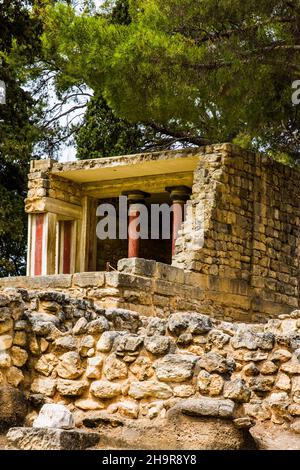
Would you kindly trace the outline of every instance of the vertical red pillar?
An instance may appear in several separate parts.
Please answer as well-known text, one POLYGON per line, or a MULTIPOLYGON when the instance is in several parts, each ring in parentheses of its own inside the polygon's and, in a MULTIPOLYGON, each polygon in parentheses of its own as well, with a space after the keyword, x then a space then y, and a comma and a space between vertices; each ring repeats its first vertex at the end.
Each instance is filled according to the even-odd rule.
POLYGON ((181 227, 184 217, 184 207, 185 201, 173 201, 173 206, 172 204, 173 212, 173 216, 172 237, 172 257, 175 253, 175 246, 178 235, 179 230, 181 227))
POLYGON ((186 201, 189 199, 191 193, 191 189, 185 186, 175 186, 171 187, 167 187, 166 190, 170 193, 170 197, 172 201, 173 216, 172 229, 172 257, 175 253, 175 249, 176 241, 178 237, 178 233, 184 220, 185 212, 184 210, 186 201))
POLYGON ((63 236, 63 274, 69 274, 71 270, 71 245, 72 225, 72 221, 64 221, 63 228, 64 231, 63 236))
POLYGON ((139 216, 139 212, 138 208, 136 204, 129 206, 129 214, 128 237, 128 258, 139 257, 140 238, 138 236, 139 229, 139 225, 136 225, 135 221, 139 216))
POLYGON ((140 245, 140 239, 139 235, 140 229, 139 224, 134 223, 138 218, 140 214, 139 205, 144 203, 145 198, 151 196, 148 193, 138 190, 135 191, 125 191, 121 194, 128 197, 129 208, 128 215, 128 258, 139 257, 140 245))
POLYGON ((43 252, 43 243, 44 221, 44 214, 37 214, 35 217, 36 224, 35 225, 35 241, 34 254, 35 252, 34 261, 34 275, 38 276, 42 274, 43 252))

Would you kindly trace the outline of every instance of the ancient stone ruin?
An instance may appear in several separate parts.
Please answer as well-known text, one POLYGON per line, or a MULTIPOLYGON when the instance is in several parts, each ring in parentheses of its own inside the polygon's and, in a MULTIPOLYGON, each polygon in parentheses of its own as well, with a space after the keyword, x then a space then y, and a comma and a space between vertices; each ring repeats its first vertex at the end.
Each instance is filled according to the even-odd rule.
MULTIPOLYGON (((255 155, 227 144, 207 148, 84 161, 63 164, 46 160, 32 162, 26 208, 29 215, 28 276, 0 279, 0 431, 7 432, 13 446, 21 448, 102 448, 205 449, 300 448, 300 392, 299 227, 299 173, 260 155, 255 155), (100 201, 116 201, 118 195, 129 194, 129 205, 157 202, 179 206, 188 201, 184 220, 176 208, 170 221, 171 239, 139 240, 99 240, 96 236, 96 209, 100 201), (65 412, 53 418, 47 405, 64 405, 65 412), (39 426, 49 419, 59 424, 45 428, 39 426)), ((130 206, 129 218, 134 216, 130 206)))

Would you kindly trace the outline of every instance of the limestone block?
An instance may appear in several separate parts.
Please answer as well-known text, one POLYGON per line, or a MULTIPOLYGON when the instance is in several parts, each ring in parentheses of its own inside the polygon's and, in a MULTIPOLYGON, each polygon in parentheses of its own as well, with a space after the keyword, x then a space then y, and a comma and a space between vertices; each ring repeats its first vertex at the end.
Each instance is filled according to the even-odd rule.
POLYGON ((59 377, 67 379, 75 379, 81 376, 83 372, 82 366, 79 354, 74 351, 65 353, 60 357, 59 362, 56 369, 59 377))
POLYGON ((70 380, 58 379, 57 382, 57 389, 60 394, 64 396, 81 396, 85 391, 88 387, 88 383, 84 381, 74 380, 70 380))
POLYGON ((202 369, 199 374, 197 380, 198 390, 199 388, 200 393, 207 394, 211 396, 218 396, 222 392, 224 381, 220 375, 216 374, 210 374, 202 369))
POLYGON ((300 416, 300 404, 292 403, 294 404, 291 404, 288 408, 288 412, 293 416, 300 416))
POLYGON ((27 361, 28 357, 28 353, 23 349, 17 346, 13 346, 10 351, 12 362, 14 366, 20 367, 24 366, 27 361))
POLYGON ((87 333, 93 335, 97 335, 109 330, 109 323, 105 317, 101 316, 96 319, 90 322, 87 327, 87 333))
POLYGON ((13 320, 11 319, 9 319, 3 322, 0 322, 0 335, 1 335, 8 332, 9 331, 13 328, 13 320))
POLYGON ((210 330, 212 326, 210 318, 204 315, 192 312, 186 313, 175 313, 170 316, 168 322, 168 328, 170 332, 176 335, 179 335, 188 329, 190 333, 195 334, 201 334, 206 333, 210 330))
POLYGON ((293 376, 291 380, 292 382, 292 393, 299 392, 300 392, 300 376, 293 376))
POLYGON ((27 428, 12 428, 7 435, 8 440, 20 450, 83 450, 94 446, 100 441, 100 434, 93 432, 88 432, 80 430, 75 430, 36 428, 27 428))
POLYGON ((68 335, 57 338, 54 342, 54 345, 57 350, 68 351, 76 350, 77 346, 77 343, 75 339, 72 335, 68 335))
POLYGON ((289 395, 285 392, 274 392, 267 398, 266 402, 268 406, 269 407, 273 410, 279 411, 283 411, 287 408, 290 403, 289 395))
POLYGON ((56 380, 49 378, 42 378, 40 377, 33 380, 31 387, 31 391, 35 393, 44 395, 49 397, 53 397, 55 393, 56 387, 56 380))
POLYGON ((261 374, 265 375, 269 375, 277 373, 278 367, 274 362, 270 361, 265 361, 261 366, 260 370, 261 374))
POLYGON ((153 276, 156 268, 156 261, 147 260, 140 258, 126 258, 118 261, 118 271, 126 273, 131 274, 142 276, 149 277, 153 276))
POLYGON ((108 381, 100 380, 92 382, 90 389, 90 392, 96 397, 104 399, 110 398, 114 398, 122 393, 122 385, 118 383, 112 383, 108 381))
POLYGON ((138 329, 141 325, 141 321, 139 315, 136 313, 125 309, 117 308, 108 308, 106 311, 106 318, 113 323, 113 329, 119 331, 126 330, 131 332, 136 333, 138 329))
POLYGON ((88 355, 88 351, 94 347, 95 343, 93 336, 89 335, 85 336, 84 336, 80 342, 79 351, 79 352, 82 357, 86 357, 88 355))
POLYGON ((123 355, 126 353, 132 353, 136 352, 142 347, 143 343, 143 337, 140 336, 135 334, 127 334, 125 335, 119 335, 115 341, 114 344, 115 350, 118 355, 123 355))
POLYGON ((259 392, 267 392, 271 391, 274 385, 275 381, 275 377, 273 376, 259 376, 250 379, 249 384, 250 388, 254 391, 259 392))
POLYGON ((57 357, 52 353, 42 355, 36 363, 34 367, 35 367, 35 370, 45 376, 49 376, 52 372, 55 366, 57 365, 58 361, 57 357))
POLYGON ((118 411, 120 414, 130 418, 136 419, 138 418, 139 410, 139 406, 137 403, 130 401, 124 401, 117 404, 118 408, 118 411))
POLYGON ((104 352, 110 352, 113 346, 114 341, 120 333, 119 332, 111 331, 107 331, 103 332, 98 342, 96 347, 97 351, 104 352))
POLYGON ((33 428, 50 428, 67 429, 71 429, 75 428, 75 424, 73 416, 69 409, 65 406, 60 404, 44 404, 41 409, 38 416, 33 423, 33 428))
POLYGON ((275 337, 273 333, 257 333, 252 331, 248 328, 242 327, 237 333, 231 340, 231 345, 236 349, 241 348, 245 348, 251 350, 255 350, 259 348, 266 350, 270 350, 274 347, 275 337))
POLYGON ((244 366, 243 371, 243 372, 247 377, 256 376, 260 374, 260 371, 256 366, 254 362, 252 362, 244 366))
POLYGON ((126 364, 122 361, 117 358, 115 354, 110 354, 106 359, 104 364, 103 371, 105 375, 108 380, 121 379, 122 379, 126 378, 128 374, 128 370, 126 364))
POLYGON ((192 354, 169 354, 164 357, 156 361, 153 366, 155 368, 157 377, 160 380, 164 382, 182 382, 191 378, 197 361, 199 357, 192 354))
POLYGON ((243 379, 239 378, 237 378, 229 382, 225 382, 224 393, 224 397, 232 399, 233 401, 240 402, 249 402, 251 394, 251 390, 247 387, 246 383, 243 379))
POLYGON ((223 349, 226 344, 228 344, 230 337, 229 335, 221 331, 216 329, 212 329, 209 333, 207 338, 208 344, 209 344, 213 347, 215 347, 218 349, 223 349))
POLYGON ((5 334, 0 336, 0 352, 3 351, 7 350, 11 348, 13 342, 13 338, 11 335, 5 334))
POLYGON ((205 397, 198 398, 200 399, 190 398, 182 401, 174 407, 180 410, 184 414, 192 416, 208 416, 224 418, 232 418, 234 414, 235 404, 232 400, 228 399, 211 398, 205 397))
POLYGON ((83 288, 96 286, 100 287, 104 285, 105 277, 105 273, 103 272, 85 272, 81 273, 77 273, 73 275, 73 285, 76 286, 83 288))
POLYGON ((153 419, 157 417, 163 412, 165 413, 166 411, 164 408, 164 402, 162 401, 157 401, 149 404, 147 408, 148 408, 148 417, 151 419, 153 419))
POLYGON ((0 351, 0 368, 6 368, 10 367, 11 363, 11 358, 8 352, 4 351, 0 351))
POLYGON ((291 381, 288 375, 283 373, 279 373, 277 376, 276 382, 275 383, 275 387, 281 390, 286 391, 290 391, 291 387, 291 381))
POLYGON ((146 331, 147 336, 159 335, 163 335, 166 333, 167 321, 162 319, 156 318, 150 318, 147 326, 146 331))
POLYGON ((12 366, 13 367, 10 367, 6 375, 7 380, 8 384, 9 384, 15 387, 18 387, 20 383, 24 380, 24 376, 21 370, 16 367, 12 366))
POLYGON ((146 337, 144 341, 145 349, 155 355, 161 355, 166 354, 169 350, 171 342, 170 338, 168 336, 154 335, 153 336, 147 337, 146 337))
POLYGON ((95 356, 88 359, 87 362, 86 377, 90 379, 100 379, 101 377, 101 373, 103 362, 103 357, 99 356, 95 356))
POLYGON ((86 318, 83 317, 79 319, 74 326, 72 331, 74 335, 77 335, 85 333, 86 331, 87 326, 88 322, 86 319, 86 318))
POLYGON ((233 371, 235 365, 235 361, 230 361, 225 358, 217 352, 211 352, 213 351, 206 353, 200 358, 199 363, 198 362, 199 367, 203 368, 208 372, 226 373, 227 372, 233 371))
POLYGON ((19 346, 21 347, 26 345, 27 339, 27 337, 25 331, 16 331, 14 335, 13 342, 14 345, 19 346))
POLYGON ((152 377, 154 373, 154 370, 151 362, 147 357, 141 356, 135 360, 134 364, 130 365, 129 367, 130 371, 134 374, 139 381, 143 381, 148 379, 152 377))
POLYGON ((300 362, 292 358, 293 359, 289 361, 282 364, 280 370, 287 373, 292 374, 300 374, 300 362))
POLYGON ((129 389, 128 394, 131 397, 138 400, 145 398, 151 397, 161 399, 168 399, 173 395, 172 390, 168 385, 154 381, 146 381, 142 382, 132 382, 129 389))
POLYGON ((106 406, 100 402, 92 398, 88 398, 86 399, 80 399, 75 401, 75 406, 80 409, 84 411, 94 411, 103 409, 106 406))
POLYGON ((181 385, 176 385, 173 390, 174 395, 175 397, 186 398, 191 396, 195 394, 196 391, 194 386, 190 385, 180 384, 181 385))

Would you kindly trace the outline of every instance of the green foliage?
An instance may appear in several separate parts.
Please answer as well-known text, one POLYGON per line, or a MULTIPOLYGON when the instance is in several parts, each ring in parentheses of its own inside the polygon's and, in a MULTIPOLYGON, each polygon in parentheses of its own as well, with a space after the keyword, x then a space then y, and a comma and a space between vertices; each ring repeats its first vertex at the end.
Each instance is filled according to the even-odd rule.
POLYGON ((103 96, 116 115, 132 123, 141 123, 165 130, 169 135, 184 136, 191 142, 197 144, 238 140, 240 135, 249 135, 247 146, 264 148, 274 152, 284 152, 296 157, 299 150, 299 114, 291 99, 293 81, 300 77, 300 4, 298 0, 287 2, 280 0, 129 0, 118 4, 128 4, 128 10, 124 10, 129 16, 126 22, 118 12, 118 21, 112 20, 116 2, 108 2, 102 12, 95 15, 88 13, 78 15, 72 7, 60 4, 48 10, 43 41, 45 53, 54 60, 61 72, 57 81, 58 86, 65 89, 73 83, 85 82, 99 95, 103 96))
POLYGON ((85 117, 84 124, 81 128, 76 138, 77 150, 77 155, 78 159, 96 158, 100 156, 104 157, 138 152, 143 144, 142 134, 137 125, 131 125, 125 121, 115 116, 112 111, 107 105, 104 99, 100 97, 93 97, 89 103, 85 117))
POLYGON ((0 276, 16 275, 25 274, 26 239, 27 235, 27 219, 24 209, 24 200, 27 188, 27 174, 33 146, 41 137, 37 122, 38 118, 37 113, 39 109, 29 93, 22 88, 27 76, 25 65, 32 63, 40 50, 41 23, 37 20, 32 18, 28 9, 29 2, 5 0, 0 5, 0 78, 5 81, 7 93, 5 105, 0 105, 0 276))

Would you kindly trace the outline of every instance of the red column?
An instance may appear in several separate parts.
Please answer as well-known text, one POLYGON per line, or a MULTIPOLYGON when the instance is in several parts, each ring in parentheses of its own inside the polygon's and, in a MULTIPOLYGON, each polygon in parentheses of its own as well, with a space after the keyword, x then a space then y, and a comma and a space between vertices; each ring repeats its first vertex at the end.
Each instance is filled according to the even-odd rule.
POLYGON ((139 217, 140 212, 139 209, 139 205, 144 203, 145 198, 151 195, 147 193, 139 190, 134 190, 130 191, 125 191, 121 194, 128 197, 129 208, 128 215, 129 215, 128 222, 128 258, 139 257, 140 241, 139 233, 140 231, 139 225, 137 225, 133 222, 139 217))
POLYGON ((71 269, 71 239, 72 225, 72 221, 64 221, 63 246, 63 274, 69 274, 71 269))
POLYGON ((176 241, 178 237, 178 233, 184 220, 184 207, 186 202, 189 198, 191 193, 191 189, 185 186, 174 186, 172 187, 167 187, 166 190, 170 193, 170 197, 172 201, 173 216, 172 229, 172 257, 175 253, 175 249, 176 241))
POLYGON ((35 220, 36 220, 35 229, 35 244, 34 251, 35 255, 34 260, 34 275, 38 276, 42 274, 43 249, 43 241, 44 219, 44 214, 37 214, 35 220))
POLYGON ((137 226, 134 222, 139 216, 139 211, 137 205, 138 204, 134 204, 129 207, 129 212, 128 239, 128 258, 139 257, 140 238, 138 237, 139 229, 139 225, 137 226))
POLYGON ((175 247, 176 241, 178 237, 178 231, 180 230, 184 217, 184 207, 185 201, 173 201, 173 206, 172 204, 173 211, 172 242, 172 257, 175 253, 175 247))

